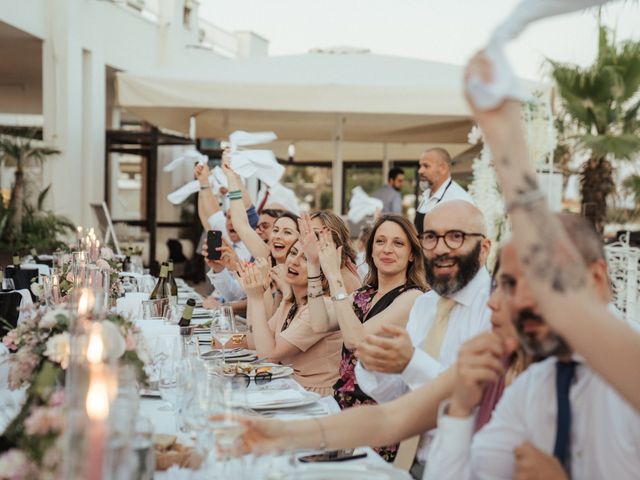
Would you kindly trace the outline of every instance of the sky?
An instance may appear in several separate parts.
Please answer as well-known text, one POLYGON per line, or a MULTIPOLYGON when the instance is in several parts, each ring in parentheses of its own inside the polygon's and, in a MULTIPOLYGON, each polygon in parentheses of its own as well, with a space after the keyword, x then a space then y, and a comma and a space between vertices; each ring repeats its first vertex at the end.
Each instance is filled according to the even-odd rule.
MULTIPOLYGON (((227 31, 251 30, 270 40, 269 55, 305 54, 311 48, 341 46, 367 48, 376 53, 426 59, 461 65, 486 41, 493 29, 513 8, 520 0, 201 0, 200 15, 227 31)), ((597 44, 596 12, 592 10, 541 21, 533 25, 508 47, 507 52, 516 74, 524 78, 543 79, 545 58, 585 65, 593 60, 597 44)), ((615 28, 617 39, 640 39, 640 2, 618 1, 603 9, 604 24, 615 28)))

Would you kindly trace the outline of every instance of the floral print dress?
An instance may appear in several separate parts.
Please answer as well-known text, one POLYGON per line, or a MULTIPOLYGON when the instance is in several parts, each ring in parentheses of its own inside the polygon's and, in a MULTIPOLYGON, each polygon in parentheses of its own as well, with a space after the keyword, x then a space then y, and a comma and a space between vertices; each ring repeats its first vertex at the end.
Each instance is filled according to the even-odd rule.
MULTIPOLYGON (((378 403, 362 391, 356 381, 355 368, 357 361, 353 351, 346 348, 343 343, 341 360, 339 373, 340 377, 334 386, 334 398, 342 410, 348 408, 360 405, 374 405, 378 403)), ((371 286, 364 286, 354 292, 353 305, 354 313, 363 324, 369 319, 382 311, 394 302, 396 297, 408 290, 419 287, 409 285, 403 285, 387 293, 372 307, 372 300, 378 290, 371 286)), ((393 462, 398 451, 398 444, 388 446, 373 449, 387 462, 393 462)))

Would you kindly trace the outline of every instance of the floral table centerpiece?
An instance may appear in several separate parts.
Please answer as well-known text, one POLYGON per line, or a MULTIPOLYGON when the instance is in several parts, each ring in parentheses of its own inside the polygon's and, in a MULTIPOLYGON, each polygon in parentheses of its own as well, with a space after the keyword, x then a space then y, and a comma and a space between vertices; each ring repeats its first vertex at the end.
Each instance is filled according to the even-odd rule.
MULTIPOLYGON (((38 307, 32 315, 5 336, 2 341, 11 353, 8 383, 11 390, 26 388, 25 400, 19 412, 0 437, 0 479, 61 478, 60 469, 62 463, 65 393, 65 370, 69 367, 70 350, 70 331, 71 319, 68 310, 38 307)), ((140 384, 147 384, 147 379, 144 369, 146 354, 141 335, 131 321, 117 314, 108 314, 101 323, 108 347, 120 366, 127 366, 133 369, 140 384)))

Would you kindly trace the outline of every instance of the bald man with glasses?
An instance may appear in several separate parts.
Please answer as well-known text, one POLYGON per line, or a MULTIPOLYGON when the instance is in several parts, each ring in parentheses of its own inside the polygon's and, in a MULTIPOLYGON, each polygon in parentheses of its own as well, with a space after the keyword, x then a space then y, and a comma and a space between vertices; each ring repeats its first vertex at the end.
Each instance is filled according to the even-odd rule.
MULTIPOLYGON (((435 207, 424 219, 424 229, 420 238, 426 261, 427 280, 432 290, 418 297, 412 308, 406 329, 391 326, 385 327, 376 335, 369 335, 358 347, 359 362, 356 367, 357 381, 363 391, 379 402, 390 401, 431 381, 456 361, 459 348, 465 341, 490 328, 490 311, 487 306, 491 281, 485 265, 491 246, 490 240, 486 238, 486 225, 483 215, 477 207, 464 200, 452 200, 435 207)), ((411 446, 405 441, 401 446, 396 464, 409 469, 413 477, 420 478, 428 453, 428 445, 433 434, 428 432, 411 446)))

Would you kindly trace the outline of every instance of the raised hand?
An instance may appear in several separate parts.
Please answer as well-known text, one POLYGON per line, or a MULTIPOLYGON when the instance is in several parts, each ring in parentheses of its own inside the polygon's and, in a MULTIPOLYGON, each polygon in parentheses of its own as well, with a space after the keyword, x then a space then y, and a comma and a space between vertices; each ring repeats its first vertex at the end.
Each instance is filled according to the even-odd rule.
POLYGON ((468 417, 473 409, 479 404, 485 387, 488 383, 497 381, 504 372, 504 357, 517 348, 517 342, 511 338, 506 342, 492 332, 485 332, 465 342, 460 349, 456 366, 456 381, 449 410, 449 415, 457 417, 468 417))
POLYGON ((308 263, 314 265, 319 266, 319 257, 320 243, 312 227, 310 217, 307 213, 303 213, 298 221, 299 230, 300 232, 299 241, 308 263))
POLYGON ((264 289, 266 290, 270 288, 270 282, 271 280, 269 272, 271 267, 270 258, 259 257, 254 260, 254 267, 260 271, 262 276, 264 280, 264 289))
POLYGON ((249 263, 244 265, 240 264, 238 271, 239 279, 243 289, 247 295, 248 298, 261 298, 264 293, 264 281, 261 270, 254 267, 253 263, 249 263))
POLYGON ((319 247, 319 259, 322 270, 324 274, 330 281, 341 278, 341 274, 340 270, 341 266, 342 251, 342 247, 336 248, 330 232, 320 232, 319 247))
POLYGON ((223 245, 217 249, 221 254, 220 260, 217 262, 226 268, 231 271, 236 271, 241 262, 237 254, 230 243, 223 237, 222 239, 223 245))
POLYGON ((284 264, 280 264, 270 269, 270 277, 276 286, 276 288, 282 292, 284 298, 288 298, 290 291, 290 285, 286 282, 285 277, 284 264))
POLYGON ((199 164, 194 167, 194 174, 200 185, 204 186, 209 184, 210 169, 209 169, 208 165, 204 164, 199 164))

